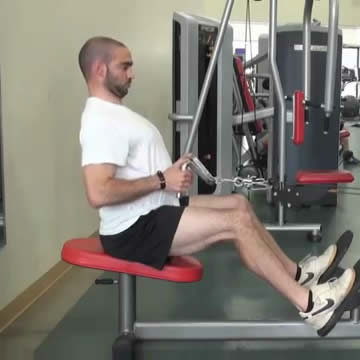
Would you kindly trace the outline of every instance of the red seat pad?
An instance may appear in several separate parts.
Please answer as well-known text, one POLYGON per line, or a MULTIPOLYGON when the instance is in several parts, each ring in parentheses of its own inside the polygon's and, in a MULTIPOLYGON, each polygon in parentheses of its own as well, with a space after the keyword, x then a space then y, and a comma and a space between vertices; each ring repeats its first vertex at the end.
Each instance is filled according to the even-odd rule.
POLYGON ((340 138, 345 138, 350 137, 351 134, 350 133, 348 130, 341 130, 340 133, 340 138))
POLYGON ((298 184, 331 184, 346 183, 350 183, 354 181, 354 177, 351 172, 345 171, 328 171, 299 171, 296 176, 296 180, 298 184))
POLYGON ((66 242, 63 247, 61 256, 64 261, 77 266, 127 274, 176 282, 195 282, 201 280, 203 272, 203 266, 197 259, 187 256, 175 257, 171 257, 169 261, 161 271, 151 267, 139 263, 126 261, 112 257, 104 253, 101 243, 99 238, 76 238, 66 242))

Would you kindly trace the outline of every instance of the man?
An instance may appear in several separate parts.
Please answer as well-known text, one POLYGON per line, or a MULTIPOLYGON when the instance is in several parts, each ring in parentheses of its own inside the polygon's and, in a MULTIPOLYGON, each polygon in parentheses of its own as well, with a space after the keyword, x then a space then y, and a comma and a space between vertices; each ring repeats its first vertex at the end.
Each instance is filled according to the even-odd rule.
POLYGON ((80 140, 82 148, 82 164, 88 200, 92 207, 99 209, 100 223, 100 238, 105 251, 112 256, 149 265, 162 270, 168 256, 189 255, 200 251, 218 242, 231 241, 246 267, 268 282, 295 306, 302 317, 317 330, 329 325, 329 320, 351 289, 355 279, 355 271, 348 268, 338 280, 318 285, 318 280, 334 261, 338 248, 332 244, 320 257, 311 257, 298 265, 286 256, 255 215, 248 201, 240 195, 218 196, 195 196, 190 198, 187 207, 181 207, 175 193, 187 191, 192 184, 192 173, 180 170, 190 157, 184 156, 172 165, 160 133, 149 121, 127 108, 122 102, 134 79, 133 62, 130 51, 124 44, 109 38, 97 37, 86 41, 79 54, 79 64, 88 86, 89 96, 82 117, 80 140))

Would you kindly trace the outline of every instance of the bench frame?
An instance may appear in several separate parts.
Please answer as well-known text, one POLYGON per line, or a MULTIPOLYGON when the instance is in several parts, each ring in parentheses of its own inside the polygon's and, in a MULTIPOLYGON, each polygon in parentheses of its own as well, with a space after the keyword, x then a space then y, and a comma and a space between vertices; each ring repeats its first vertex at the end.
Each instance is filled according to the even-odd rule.
MULTIPOLYGON (((193 257, 178 257, 170 258, 163 270, 157 270, 145 265, 114 258, 104 254, 99 238, 78 238, 67 241, 64 245, 62 251, 62 259, 67 262, 76 266, 93 269, 114 272, 119 275, 119 280, 105 279, 96 280, 95 284, 118 284, 119 302, 118 325, 119 335, 113 345, 113 360, 134 360, 136 341, 143 340, 161 341, 176 340, 261 340, 319 339, 317 332, 301 320, 297 321, 224 321, 145 322, 138 321, 136 311, 136 278, 139 276, 173 282, 187 283, 200 281, 203 273, 203 265, 193 257)), ((330 333, 327 338, 334 339, 351 339, 360 338, 360 295, 353 298, 347 306, 349 316, 342 320, 337 325, 330 333)))
MULTIPOLYGON (((321 339, 313 329, 302 321, 239 321, 197 322, 190 321, 184 322, 140 322, 136 320, 136 276, 125 274, 119 274, 119 329, 120 337, 133 337, 137 340, 271 340, 310 339, 321 339)), ((359 308, 353 310, 348 318, 339 322, 325 339, 353 339, 360 338, 360 313, 359 308)))

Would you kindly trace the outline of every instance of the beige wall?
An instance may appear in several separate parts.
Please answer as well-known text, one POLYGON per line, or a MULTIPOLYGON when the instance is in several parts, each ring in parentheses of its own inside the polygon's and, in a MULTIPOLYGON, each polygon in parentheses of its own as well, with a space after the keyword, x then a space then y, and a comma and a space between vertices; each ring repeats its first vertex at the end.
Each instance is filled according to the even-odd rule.
POLYGON ((173 10, 185 10, 203 13, 202 0, 151 0, 134 0, 130 1, 108 0, 104 2, 87 0, 69 1, 42 0, 33 2, 25 0, 3 0, 0 6, 2 17, 0 24, 0 59, 2 83, 3 122, 5 169, 7 244, 0 252, 0 310, 54 265, 58 262, 63 241, 67 238, 91 234, 97 227, 97 214, 88 208, 82 187, 78 138, 80 114, 86 97, 85 87, 79 73, 76 62, 79 48, 87 38, 99 34, 113 36, 126 42, 133 51, 136 66, 137 78, 127 102, 131 107, 153 120, 162 132, 170 150, 171 140, 171 127, 166 115, 170 111, 171 95, 171 19, 173 10))
MULTIPOLYGON (((279 23, 302 22, 305 0, 278 0, 278 17, 279 23)), ((350 26, 360 26, 360 18, 353 15, 360 12, 360 0, 340 0, 340 24, 350 26)), ((264 22, 268 22, 269 16, 269 8, 270 0, 264 0, 256 2, 251 0, 251 17, 252 21, 264 22)), ((319 20, 324 24, 328 23, 329 0, 321 0, 319 1, 314 1, 313 17, 319 20)), ((208 16, 220 18, 223 10, 226 0, 219 1, 205 0, 205 11, 208 16)), ((246 17, 246 5, 247 1, 243 0, 235 0, 232 20, 244 21, 246 17)))

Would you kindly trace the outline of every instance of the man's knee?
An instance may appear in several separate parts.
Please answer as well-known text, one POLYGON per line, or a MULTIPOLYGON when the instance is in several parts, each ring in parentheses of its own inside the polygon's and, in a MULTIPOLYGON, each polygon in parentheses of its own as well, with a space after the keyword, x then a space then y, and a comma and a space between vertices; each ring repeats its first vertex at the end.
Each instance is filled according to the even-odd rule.
POLYGON ((236 196, 236 198, 237 206, 232 209, 231 212, 231 218, 232 223, 235 228, 235 229, 239 227, 245 228, 252 227, 254 226, 253 217, 253 213, 251 209, 251 206, 248 200, 243 196, 236 196))

